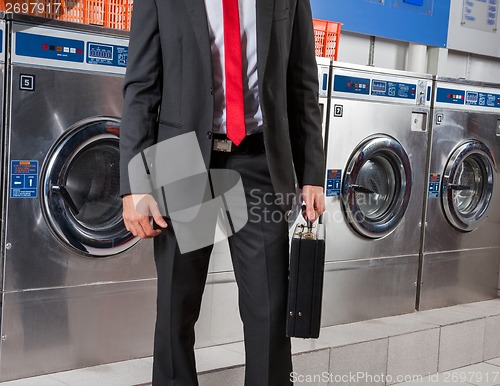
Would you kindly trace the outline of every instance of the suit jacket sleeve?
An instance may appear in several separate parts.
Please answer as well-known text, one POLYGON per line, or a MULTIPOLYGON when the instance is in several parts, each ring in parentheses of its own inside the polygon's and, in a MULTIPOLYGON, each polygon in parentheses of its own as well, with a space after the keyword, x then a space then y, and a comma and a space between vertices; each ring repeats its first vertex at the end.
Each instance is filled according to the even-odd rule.
POLYGON ((318 80, 315 53, 314 35, 311 10, 309 0, 297 0, 297 7, 295 11, 287 78, 287 89, 289 128, 295 169, 299 186, 308 185, 324 186, 325 166, 321 125, 322 120, 318 102, 318 80))
MULTIPOLYGON (((120 190, 122 195, 131 193, 129 172, 128 168, 130 160, 142 151, 155 143, 157 135, 157 124, 158 110, 161 97, 162 64, 157 11, 155 0, 135 0, 134 5, 130 36, 128 60, 124 86, 124 102, 120 138, 120 190)), ((151 190, 145 173, 136 173, 133 193, 145 193, 151 190), (143 192, 137 190, 136 186, 144 186, 143 192), (142 177, 144 182, 138 182, 142 177)))

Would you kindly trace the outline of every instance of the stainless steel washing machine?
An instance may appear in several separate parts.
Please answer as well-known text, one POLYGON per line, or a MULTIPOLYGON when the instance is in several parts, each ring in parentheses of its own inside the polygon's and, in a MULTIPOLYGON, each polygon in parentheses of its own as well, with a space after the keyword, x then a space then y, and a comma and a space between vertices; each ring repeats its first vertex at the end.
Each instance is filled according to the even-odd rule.
POLYGON ((437 78, 435 84, 435 94, 433 99, 432 140, 428 173, 427 198, 422 256, 422 268, 420 284, 419 309, 427 309, 493 298, 497 296, 498 272, 500 257, 500 189, 498 185, 498 160, 500 156, 500 85, 492 85, 441 78, 437 78))
POLYGON ((0 361, 0 379, 4 380, 150 355, 152 351, 156 295, 156 282, 151 242, 136 240, 124 227, 121 216, 121 199, 119 195, 119 140, 122 103, 122 85, 128 50, 128 41, 125 33, 44 19, 15 15, 7 20, 9 57, 7 68, 6 127, 4 147, 5 158, 2 193, 5 197, 2 218, 5 227, 1 242, 1 251, 3 256, 0 361))
POLYGON ((426 155, 432 83, 430 76, 348 64, 332 63, 332 86, 327 149, 326 211, 323 217, 327 232, 323 314, 322 325, 330 325, 410 312, 415 309, 420 243, 421 221, 424 193, 426 155))

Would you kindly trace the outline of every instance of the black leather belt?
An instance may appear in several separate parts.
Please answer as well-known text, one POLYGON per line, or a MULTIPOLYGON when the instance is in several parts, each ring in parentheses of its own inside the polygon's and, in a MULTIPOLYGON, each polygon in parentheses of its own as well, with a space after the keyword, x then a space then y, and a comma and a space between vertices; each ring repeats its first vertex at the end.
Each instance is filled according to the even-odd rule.
POLYGON ((246 136, 241 143, 237 146, 230 140, 228 139, 226 135, 214 134, 213 139, 213 151, 219 152, 239 154, 256 154, 261 153, 265 151, 263 133, 257 133, 246 136))

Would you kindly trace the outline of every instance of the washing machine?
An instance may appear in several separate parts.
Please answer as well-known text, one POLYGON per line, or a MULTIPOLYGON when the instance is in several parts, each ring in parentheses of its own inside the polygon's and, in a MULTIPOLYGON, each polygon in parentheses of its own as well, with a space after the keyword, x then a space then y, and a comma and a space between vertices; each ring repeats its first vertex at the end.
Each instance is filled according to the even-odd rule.
POLYGON ((497 297, 498 273, 500 254, 500 188, 498 184, 498 160, 500 156, 500 85, 469 82, 436 77, 431 134, 432 138, 428 173, 427 192, 420 287, 419 309, 426 309, 476 301, 497 297))
POLYGON ((332 67, 332 81, 327 149, 326 210, 323 217, 326 228, 326 254, 323 314, 322 323, 325 326, 415 311, 424 191, 426 155, 429 131, 428 126, 431 100, 432 78, 425 74, 418 74, 333 62, 332 67))
POLYGON ((4 227, 1 243, 2 263, 2 293, 0 359, 0 379, 5 380, 151 355, 155 316, 156 282, 151 242, 135 239, 124 227, 121 215, 121 199, 119 195, 119 152, 120 118, 122 106, 122 86, 128 51, 127 34, 111 30, 19 15, 8 15, 7 24, 9 53, 7 67, 6 115, 4 143, 3 190, 4 202, 2 216, 4 227))

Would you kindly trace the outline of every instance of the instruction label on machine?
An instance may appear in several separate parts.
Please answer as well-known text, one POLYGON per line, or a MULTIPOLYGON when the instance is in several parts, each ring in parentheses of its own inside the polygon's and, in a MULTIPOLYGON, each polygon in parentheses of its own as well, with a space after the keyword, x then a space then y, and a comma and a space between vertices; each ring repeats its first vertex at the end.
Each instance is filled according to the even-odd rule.
POLYGON ((38 174, 38 161, 30 160, 13 160, 11 163, 11 175, 10 198, 37 198, 38 174))
POLYGON ((429 177, 428 194, 428 198, 439 198, 440 183, 441 179, 441 175, 437 173, 430 173, 429 177))
POLYGON ((328 197, 335 196, 339 196, 340 194, 341 185, 342 171, 341 169, 328 169, 327 173, 326 188, 326 196, 328 197))

